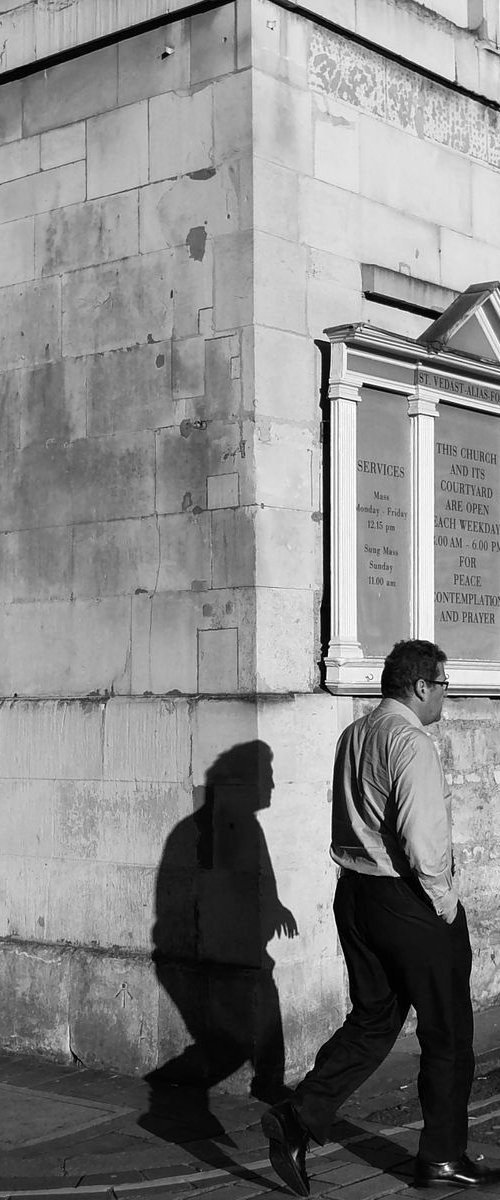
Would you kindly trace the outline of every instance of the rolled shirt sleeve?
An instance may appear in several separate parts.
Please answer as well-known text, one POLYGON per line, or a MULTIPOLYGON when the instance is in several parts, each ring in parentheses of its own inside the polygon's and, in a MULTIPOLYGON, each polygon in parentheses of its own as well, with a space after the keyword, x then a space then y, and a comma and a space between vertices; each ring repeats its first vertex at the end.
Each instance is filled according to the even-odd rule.
POLYGON ((437 914, 450 924, 457 914, 458 897, 453 881, 452 870, 451 819, 450 805, 445 794, 443 772, 437 751, 430 737, 422 730, 408 728, 407 735, 400 744, 391 773, 394 781, 394 798, 396 813, 396 830, 405 854, 422 887, 430 899, 437 914))

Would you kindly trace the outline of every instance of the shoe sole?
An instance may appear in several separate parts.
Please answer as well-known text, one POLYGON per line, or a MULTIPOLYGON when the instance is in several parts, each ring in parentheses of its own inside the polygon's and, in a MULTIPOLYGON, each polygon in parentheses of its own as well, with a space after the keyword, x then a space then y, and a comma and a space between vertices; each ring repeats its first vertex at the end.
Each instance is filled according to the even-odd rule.
MULTIPOLYGON (((488 1184, 480 1180, 468 1182, 463 1181, 459 1183, 455 1180, 439 1179, 419 1181, 415 1178, 413 1186, 417 1189, 430 1188, 440 1188, 448 1186, 453 1187, 457 1190, 461 1189, 487 1187, 488 1184)), ((489 1183, 489 1186, 495 1186, 489 1183)))
POLYGON ((284 1131, 279 1120, 270 1110, 264 1114, 261 1120, 261 1126, 264 1133, 270 1142, 269 1153, 271 1164, 276 1173, 285 1184, 297 1195, 308 1197, 310 1193, 309 1186, 304 1181, 287 1147, 284 1131))

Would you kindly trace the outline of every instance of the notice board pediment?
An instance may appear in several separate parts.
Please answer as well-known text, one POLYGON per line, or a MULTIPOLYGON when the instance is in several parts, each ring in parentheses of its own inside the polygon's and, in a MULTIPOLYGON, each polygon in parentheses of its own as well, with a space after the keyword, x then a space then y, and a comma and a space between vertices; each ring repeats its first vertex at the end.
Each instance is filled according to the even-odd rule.
POLYGON ((430 328, 431 337, 413 340, 362 324, 326 330, 332 346, 329 395, 331 404, 331 638, 325 662, 327 686, 336 693, 377 694, 384 657, 399 638, 419 637, 438 642, 448 654, 452 694, 500 694, 500 353, 487 359, 466 351, 459 335, 474 320, 484 334, 478 313, 490 318, 498 303, 500 340, 500 295, 497 283, 469 288, 430 328))

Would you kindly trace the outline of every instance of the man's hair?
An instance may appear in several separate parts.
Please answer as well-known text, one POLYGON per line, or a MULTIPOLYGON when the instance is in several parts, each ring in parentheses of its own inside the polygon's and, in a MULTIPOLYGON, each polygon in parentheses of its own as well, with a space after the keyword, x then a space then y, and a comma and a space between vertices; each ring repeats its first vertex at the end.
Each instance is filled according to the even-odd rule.
POLYGON ((383 697, 390 698, 397 698, 406 696, 413 690, 413 686, 418 679, 434 680, 436 677, 438 665, 445 662, 447 656, 437 645, 427 641, 415 639, 396 643, 388 656, 386 657, 381 679, 381 689, 383 697))

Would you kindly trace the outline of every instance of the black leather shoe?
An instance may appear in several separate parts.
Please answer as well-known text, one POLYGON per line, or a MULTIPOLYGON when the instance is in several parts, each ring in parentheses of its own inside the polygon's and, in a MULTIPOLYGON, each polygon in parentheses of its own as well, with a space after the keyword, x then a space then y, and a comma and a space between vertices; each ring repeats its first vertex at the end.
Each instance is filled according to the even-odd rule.
POLYGON ((448 1184, 457 1187, 468 1187, 489 1186, 500 1182, 500 1167, 495 1168, 489 1167, 481 1160, 472 1160, 465 1154, 458 1160, 453 1160, 445 1162, 430 1162, 417 1158, 416 1162, 414 1183, 416 1187, 441 1187, 448 1184))
POLYGON ((261 1120, 261 1125, 264 1133, 270 1140, 269 1154, 271 1163, 276 1173, 296 1195, 309 1196, 310 1189, 305 1167, 305 1158, 308 1146, 308 1135, 301 1125, 291 1102, 285 1101, 265 1111, 261 1120))

